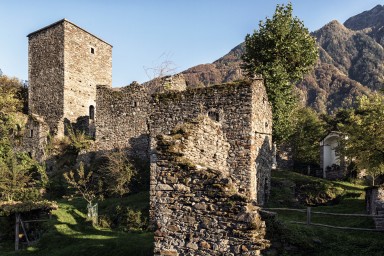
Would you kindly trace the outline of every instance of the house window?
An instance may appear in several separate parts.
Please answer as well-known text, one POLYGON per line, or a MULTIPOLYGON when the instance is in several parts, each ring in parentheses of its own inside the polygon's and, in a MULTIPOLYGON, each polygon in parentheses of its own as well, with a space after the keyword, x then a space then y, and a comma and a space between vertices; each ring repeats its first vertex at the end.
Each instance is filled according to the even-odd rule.
POLYGON ((94 54, 95 51, 94 48, 91 47, 91 54, 94 54))
POLYGON ((94 120, 95 109, 93 105, 90 105, 89 110, 89 118, 92 120, 94 120))

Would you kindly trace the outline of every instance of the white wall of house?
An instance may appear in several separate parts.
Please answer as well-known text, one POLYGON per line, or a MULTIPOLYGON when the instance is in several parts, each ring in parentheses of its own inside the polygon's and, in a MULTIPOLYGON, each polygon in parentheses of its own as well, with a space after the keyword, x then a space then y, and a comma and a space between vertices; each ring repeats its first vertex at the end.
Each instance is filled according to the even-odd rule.
POLYGON ((333 164, 340 165, 340 158, 336 152, 336 150, 339 144, 338 145, 339 139, 339 134, 335 133, 331 133, 325 137, 320 143, 320 146, 323 147, 322 154, 323 152, 323 167, 322 165, 323 173, 323 178, 326 178, 326 168, 332 166, 333 164))

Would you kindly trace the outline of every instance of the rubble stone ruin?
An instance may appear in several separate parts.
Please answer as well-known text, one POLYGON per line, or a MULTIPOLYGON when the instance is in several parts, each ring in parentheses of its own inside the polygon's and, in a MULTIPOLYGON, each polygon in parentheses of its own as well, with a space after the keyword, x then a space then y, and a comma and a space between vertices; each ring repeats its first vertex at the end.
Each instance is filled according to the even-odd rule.
POLYGON ((48 136, 59 137, 64 136, 68 126, 83 130, 96 139, 92 150, 99 152, 122 148, 131 156, 150 161, 151 168, 150 181, 150 214, 155 234, 154 255, 256 255, 270 243, 264 239, 266 225, 259 215, 259 207, 267 200, 270 188, 272 115, 262 80, 244 81, 201 88, 187 89, 183 75, 160 78, 141 85, 135 82, 123 88, 111 88, 112 46, 69 21, 64 19, 28 35, 29 41, 29 115, 28 128, 24 138, 24 149, 41 161, 48 159, 43 150, 48 136))

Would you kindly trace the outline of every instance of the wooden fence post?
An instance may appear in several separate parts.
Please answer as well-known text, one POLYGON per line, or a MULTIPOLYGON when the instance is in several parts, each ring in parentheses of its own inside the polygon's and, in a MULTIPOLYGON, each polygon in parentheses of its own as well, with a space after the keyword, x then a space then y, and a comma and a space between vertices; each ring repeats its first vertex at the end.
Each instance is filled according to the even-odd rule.
POLYGON ((15 219, 16 217, 15 226, 15 251, 18 251, 19 247, 19 234, 20 218, 20 213, 15 213, 15 219))
POLYGON ((309 225, 311 224, 311 207, 307 207, 307 213, 306 211, 307 215, 307 221, 306 221, 308 226, 309 225))

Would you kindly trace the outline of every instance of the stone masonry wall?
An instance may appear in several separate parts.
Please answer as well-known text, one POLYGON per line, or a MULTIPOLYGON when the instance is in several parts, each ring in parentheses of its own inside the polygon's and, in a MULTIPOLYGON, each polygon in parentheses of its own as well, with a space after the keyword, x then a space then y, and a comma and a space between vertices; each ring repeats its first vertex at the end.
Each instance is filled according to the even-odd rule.
POLYGON ((28 53, 29 79, 29 114, 34 114, 44 118, 44 120, 49 126, 51 131, 56 132, 58 123, 63 118, 64 112, 64 25, 61 23, 54 26, 38 32, 29 35, 29 49, 28 53))
POLYGON ((177 125, 170 135, 157 135, 156 140, 156 156, 152 157, 153 162, 152 166, 155 182, 151 181, 151 207, 155 230, 155 238, 154 255, 259 255, 260 251, 269 246, 269 242, 264 239, 265 231, 265 224, 261 219, 258 213, 258 208, 251 199, 238 192, 235 180, 230 176, 226 162, 230 146, 223 130, 222 124, 211 119, 205 115, 200 115, 191 122, 177 125))
POLYGON ((118 148, 127 149, 131 156, 138 157, 147 160, 149 159, 148 153, 149 149, 149 133, 147 121, 148 121, 150 110, 146 87, 134 83, 126 87, 118 89, 114 89, 103 86, 97 86, 97 93, 96 104, 98 108, 96 119, 96 143, 98 151, 112 150, 118 148))
MULTIPOLYGON (((84 118, 90 116, 90 108, 95 113, 96 85, 101 84, 111 87, 112 83, 112 46, 70 22, 64 19, 57 22, 28 35, 29 39, 29 79, 30 83, 29 96, 29 113, 37 115, 43 118, 45 122, 49 125, 51 133, 61 137, 64 133, 64 127, 65 123, 76 123, 79 119, 84 123, 84 118)), ((90 120, 90 126, 94 120, 90 120)))
POLYGON ((64 117, 72 123, 76 122, 78 118, 89 116, 91 105, 97 112, 96 99, 96 85, 101 85, 112 86, 112 46, 68 21, 64 21, 64 34, 65 38, 64 45, 64 67, 65 71, 64 76, 64 117))
MULTIPOLYGON (((151 138, 155 138, 158 134, 167 134, 178 125, 195 118, 200 115, 205 115, 220 123, 221 123, 224 135, 230 146, 226 161, 230 175, 235 181, 238 191, 252 199, 258 199, 261 205, 264 201, 264 191, 260 191, 261 195, 257 195, 257 186, 262 187, 263 185, 258 185, 257 177, 263 179, 270 174, 270 162, 266 161, 262 163, 261 159, 269 160, 271 147, 270 143, 271 123, 270 119, 271 115, 271 110, 268 102, 266 98, 264 87, 261 80, 257 80, 252 83, 244 82, 240 83, 226 84, 204 88, 194 89, 183 92, 172 92, 154 95, 153 111, 150 118, 151 134, 151 138), (261 121, 252 120, 256 118, 262 118, 261 121), (260 173, 256 175, 256 167, 260 173), (258 166, 255 165, 259 159, 258 166)), ((156 141, 153 139, 151 147, 155 148, 156 141)), ((151 175, 154 181, 156 174, 152 173, 151 175)), ((265 180, 261 182, 265 184, 265 180)))
POLYGON ((30 156, 39 161, 45 160, 46 155, 44 150, 47 144, 47 135, 49 132, 49 128, 43 120, 42 118, 35 115, 30 115, 27 122, 26 127, 23 138, 22 148, 30 154, 30 156))
POLYGON ((251 167, 251 175, 256 174, 255 180, 251 185, 256 187, 255 191, 256 191, 257 202, 262 205, 266 202, 269 196, 270 188, 273 151, 272 138, 272 114, 271 107, 268 101, 264 85, 259 80, 256 86, 252 86, 252 108, 251 125, 252 129, 251 136, 251 145, 250 149, 251 159, 251 163, 255 163, 251 167))

